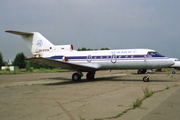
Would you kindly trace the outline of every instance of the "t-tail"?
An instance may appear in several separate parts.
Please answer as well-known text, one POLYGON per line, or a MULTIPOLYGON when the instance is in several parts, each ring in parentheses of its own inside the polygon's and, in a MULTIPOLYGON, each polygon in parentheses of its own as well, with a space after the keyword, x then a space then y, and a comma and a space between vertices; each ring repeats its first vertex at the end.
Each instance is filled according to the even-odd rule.
POLYGON ((6 32, 14 34, 21 35, 23 39, 27 45, 29 49, 30 49, 32 54, 37 57, 41 56, 45 56, 49 53, 65 51, 71 51, 73 50, 73 46, 71 45, 54 45, 49 41, 42 35, 38 32, 32 32, 30 33, 26 32, 22 32, 18 31, 8 30, 9 31, 4 31, 6 32))

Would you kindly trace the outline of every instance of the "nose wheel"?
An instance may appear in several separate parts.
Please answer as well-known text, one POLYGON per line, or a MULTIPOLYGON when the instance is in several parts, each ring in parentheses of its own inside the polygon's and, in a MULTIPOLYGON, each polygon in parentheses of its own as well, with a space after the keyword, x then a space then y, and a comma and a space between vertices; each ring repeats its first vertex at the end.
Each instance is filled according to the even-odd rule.
POLYGON ((176 74, 176 69, 175 67, 173 72, 172 70, 172 74, 176 74))
POLYGON ((172 74, 176 74, 176 71, 172 71, 172 74))
POLYGON ((149 78, 150 76, 148 73, 147 76, 144 76, 143 79, 144 82, 149 82, 149 78))

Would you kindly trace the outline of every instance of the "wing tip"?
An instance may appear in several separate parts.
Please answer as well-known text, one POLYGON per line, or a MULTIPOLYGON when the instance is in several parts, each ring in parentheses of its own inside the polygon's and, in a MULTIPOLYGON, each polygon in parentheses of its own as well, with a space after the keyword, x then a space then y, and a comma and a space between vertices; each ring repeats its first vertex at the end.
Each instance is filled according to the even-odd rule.
POLYGON ((7 30, 4 32, 12 32, 12 30, 7 30))
POLYGON ((35 33, 31 32, 32 33, 28 32, 17 31, 11 30, 6 30, 5 32, 11 33, 11 34, 24 35, 33 35, 35 33))

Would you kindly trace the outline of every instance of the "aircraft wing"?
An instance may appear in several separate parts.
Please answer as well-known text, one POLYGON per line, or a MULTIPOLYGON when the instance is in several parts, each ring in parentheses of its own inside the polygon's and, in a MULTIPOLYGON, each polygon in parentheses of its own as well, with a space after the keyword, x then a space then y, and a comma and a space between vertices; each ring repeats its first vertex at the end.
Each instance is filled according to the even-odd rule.
POLYGON ((38 57, 40 58, 32 57, 30 58, 25 59, 28 60, 28 61, 36 63, 50 66, 54 67, 58 67, 64 69, 79 71, 86 72, 90 71, 94 71, 99 70, 97 69, 101 66, 97 64, 78 64, 67 62, 54 60, 46 58, 38 57))

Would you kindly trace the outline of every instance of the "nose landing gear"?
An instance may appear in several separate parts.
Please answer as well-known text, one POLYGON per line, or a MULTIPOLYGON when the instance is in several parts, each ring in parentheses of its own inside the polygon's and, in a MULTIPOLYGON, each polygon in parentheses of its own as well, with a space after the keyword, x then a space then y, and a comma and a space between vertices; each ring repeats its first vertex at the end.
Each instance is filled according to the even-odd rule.
POLYGON ((143 79, 144 82, 149 82, 149 78, 150 76, 148 73, 147 76, 144 76, 143 79))

